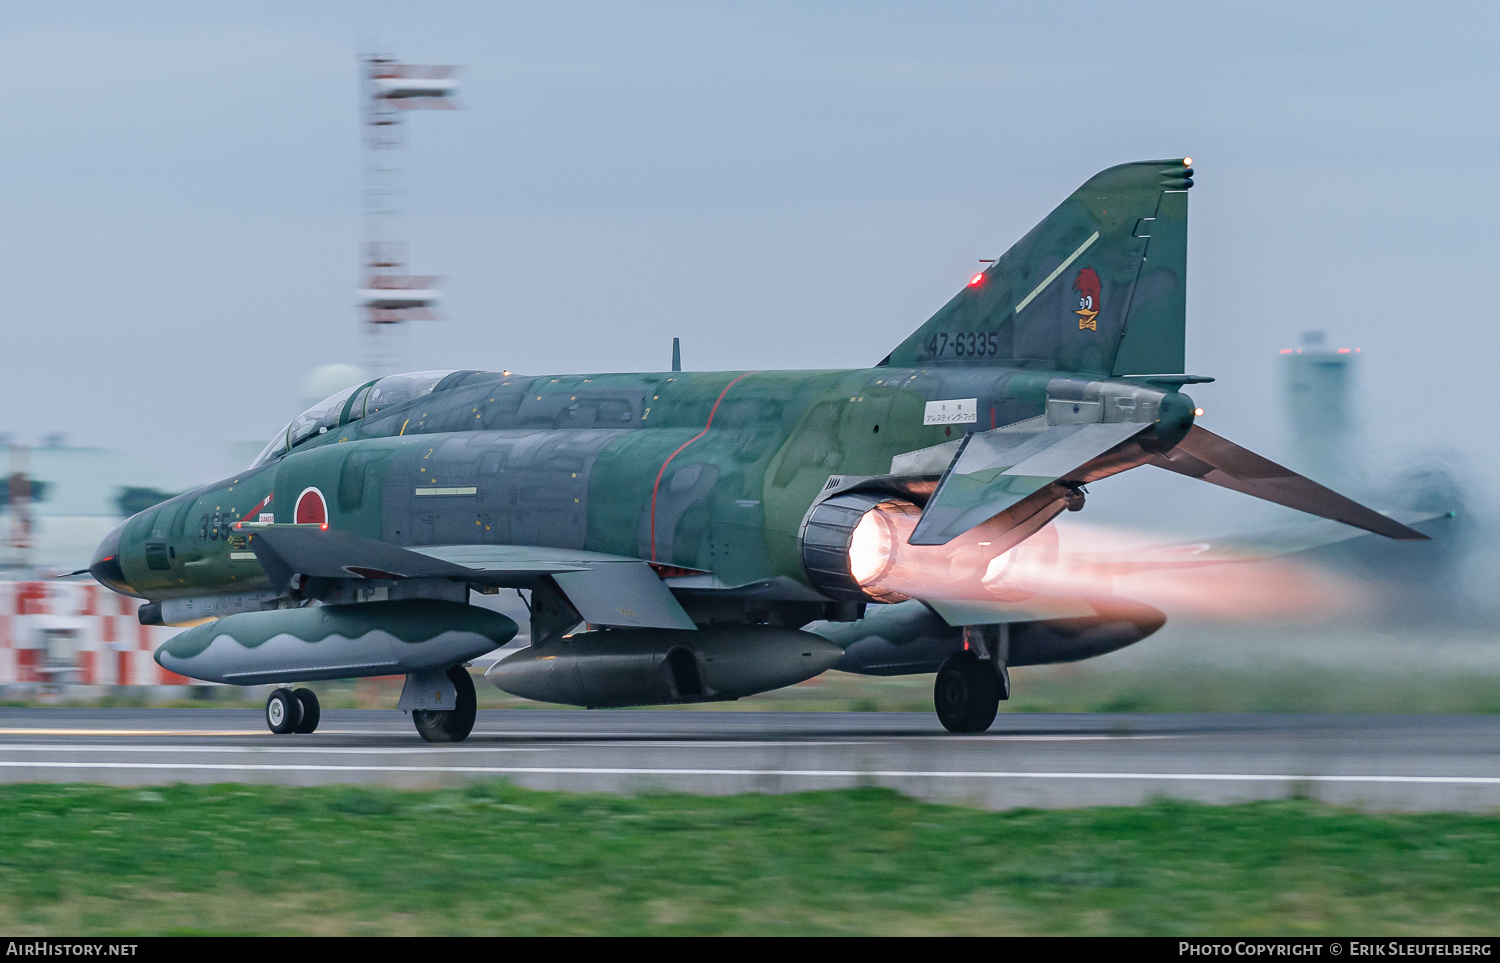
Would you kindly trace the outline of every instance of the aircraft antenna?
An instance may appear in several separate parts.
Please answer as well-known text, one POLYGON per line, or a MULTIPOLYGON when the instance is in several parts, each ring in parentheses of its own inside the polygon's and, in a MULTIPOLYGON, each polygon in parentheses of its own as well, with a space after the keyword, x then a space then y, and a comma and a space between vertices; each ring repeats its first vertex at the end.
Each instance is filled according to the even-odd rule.
POLYGON ((405 365, 400 342, 402 321, 437 319, 438 277, 410 275, 404 207, 404 171, 405 139, 401 113, 408 110, 453 110, 459 84, 456 66, 405 65, 386 53, 370 53, 359 56, 362 87, 361 105, 363 126, 363 238, 359 301, 366 367, 374 373, 387 374, 405 365))

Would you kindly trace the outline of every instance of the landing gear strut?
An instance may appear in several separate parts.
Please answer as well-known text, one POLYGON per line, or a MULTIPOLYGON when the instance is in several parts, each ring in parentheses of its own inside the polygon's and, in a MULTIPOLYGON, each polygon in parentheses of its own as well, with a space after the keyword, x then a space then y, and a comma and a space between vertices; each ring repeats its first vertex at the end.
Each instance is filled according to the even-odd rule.
POLYGON ((977 733, 987 730, 996 717, 1003 687, 1002 680, 991 660, 981 660, 973 652, 965 651, 949 657, 940 668, 935 681, 934 699, 937 715, 945 728, 954 733, 977 733))
POLYGON ((311 689, 301 688, 294 690, 278 687, 268 697, 265 709, 265 716, 268 727, 272 733, 279 734, 297 733, 308 734, 315 731, 320 721, 320 705, 315 693, 311 689))
POLYGON ((477 712, 477 704, 474 684, 470 675, 463 665, 457 665, 447 671, 446 676, 456 689, 456 696, 453 709, 449 711, 413 709, 411 713, 416 730, 426 742, 461 742, 469 736, 475 723, 477 712))

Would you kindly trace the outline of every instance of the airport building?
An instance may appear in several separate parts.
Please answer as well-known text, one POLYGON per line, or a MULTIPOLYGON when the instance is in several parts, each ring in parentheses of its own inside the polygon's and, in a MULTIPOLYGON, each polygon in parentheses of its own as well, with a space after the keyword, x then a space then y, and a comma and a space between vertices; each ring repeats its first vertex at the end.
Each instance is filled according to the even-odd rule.
POLYGON ((152 658, 153 650, 179 629, 140 626, 136 614, 140 600, 116 594, 88 579, 58 580, 51 576, 85 567, 101 539, 125 517, 175 493, 181 486, 148 460, 108 449, 70 446, 55 435, 37 447, 10 446, 4 480, 20 472, 25 486, 0 484, 4 510, 0 522, 0 663, 0 692, 13 696, 82 691, 74 687, 185 685, 189 681, 162 669, 152 658), (10 495, 18 491, 24 494, 24 504, 10 495))
POLYGON ((62 691, 64 687, 185 685, 190 681, 158 666, 153 659, 154 649, 181 629, 139 625, 136 611, 142 601, 113 593, 92 581, 32 581, 0 582, 0 691, 19 696, 62 691))

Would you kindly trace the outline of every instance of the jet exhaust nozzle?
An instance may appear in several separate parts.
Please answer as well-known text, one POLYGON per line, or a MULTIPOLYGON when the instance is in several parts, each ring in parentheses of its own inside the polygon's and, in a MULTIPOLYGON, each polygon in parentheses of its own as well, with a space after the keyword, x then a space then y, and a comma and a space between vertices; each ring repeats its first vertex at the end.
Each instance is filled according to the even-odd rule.
POLYGON ((1024 511, 1002 512, 943 545, 914 545, 909 541, 921 517, 921 509, 909 501, 877 493, 856 492, 831 498, 819 504, 809 517, 802 540, 803 565, 814 587, 834 600, 898 603, 914 598, 957 598, 1020 600, 1034 595, 1034 587, 1016 578, 1017 570, 1044 571, 1058 560, 1057 532, 1046 525, 1070 504, 1061 496, 1024 511))

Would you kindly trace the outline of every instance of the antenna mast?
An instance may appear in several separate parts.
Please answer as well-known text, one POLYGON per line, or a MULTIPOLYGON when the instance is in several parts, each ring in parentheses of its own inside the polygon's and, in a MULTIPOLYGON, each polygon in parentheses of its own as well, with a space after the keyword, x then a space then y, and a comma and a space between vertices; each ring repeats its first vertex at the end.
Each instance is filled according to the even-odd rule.
POLYGON ((362 274, 359 292, 366 368, 378 374, 390 373, 404 364, 404 354, 397 340, 402 321, 437 319, 433 310, 439 299, 435 277, 409 275, 404 208, 404 135, 401 113, 411 109, 452 110, 459 83, 454 66, 426 66, 402 64, 389 54, 372 53, 361 56, 363 127, 363 225, 362 274))

